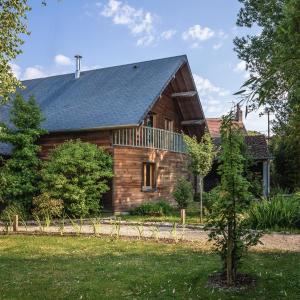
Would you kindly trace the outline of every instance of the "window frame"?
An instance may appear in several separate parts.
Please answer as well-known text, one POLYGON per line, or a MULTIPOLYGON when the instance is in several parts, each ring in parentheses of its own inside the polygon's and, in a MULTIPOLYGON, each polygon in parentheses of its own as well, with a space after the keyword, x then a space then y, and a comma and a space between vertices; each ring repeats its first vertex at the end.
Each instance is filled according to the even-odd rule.
POLYGON ((165 118, 164 121, 164 129, 171 132, 174 132, 174 121, 168 118, 165 118))
POLYGON ((157 185, 156 187, 157 182, 156 175, 156 163, 154 162, 148 161, 144 161, 142 164, 142 181, 141 188, 143 192, 152 192, 157 190, 157 185), (150 180, 150 185, 146 185, 148 180, 147 171, 147 166, 150 166, 150 171, 149 169, 150 174, 148 175, 150 175, 149 182, 150 180))

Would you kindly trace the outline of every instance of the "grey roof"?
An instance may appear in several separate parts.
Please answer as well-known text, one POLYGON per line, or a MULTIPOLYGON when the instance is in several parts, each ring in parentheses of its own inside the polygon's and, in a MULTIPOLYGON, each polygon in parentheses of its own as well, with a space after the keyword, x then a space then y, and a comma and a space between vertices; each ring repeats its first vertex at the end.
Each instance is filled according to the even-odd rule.
MULTIPOLYGON (((252 136, 248 135, 245 135, 245 143, 247 152, 250 157, 255 160, 264 160, 271 159, 271 156, 269 152, 267 143, 266 138, 264 135, 256 135, 252 136)), ((221 145, 221 137, 214 137, 213 140, 214 144, 219 148, 221 145)))
MULTIPOLYGON (((82 72, 79 79, 74 79, 74 73, 30 80, 22 81, 26 88, 20 92, 27 99, 29 96, 34 95, 46 119, 42 125, 42 127, 50 132, 60 131, 79 130, 109 127, 115 127, 125 125, 139 125, 148 111, 162 92, 166 86, 183 63, 187 62, 187 56, 180 56, 124 65, 82 72)), ((0 109, 0 120, 8 123, 9 111, 9 104, 0 109)))

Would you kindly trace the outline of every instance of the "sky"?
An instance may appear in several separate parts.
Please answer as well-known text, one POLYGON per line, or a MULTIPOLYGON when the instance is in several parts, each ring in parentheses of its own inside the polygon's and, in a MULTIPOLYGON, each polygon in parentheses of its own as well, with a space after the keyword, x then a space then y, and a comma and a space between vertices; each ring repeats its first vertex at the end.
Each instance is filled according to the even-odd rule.
MULTIPOLYGON (((236 27, 237 14, 240 7, 238 0, 88 0, 47 0, 47 6, 43 6, 40 0, 29 0, 32 10, 28 17, 30 36, 25 37, 25 43, 22 47, 23 52, 12 65, 15 73, 20 79, 29 79, 73 72, 75 68, 74 54, 83 55, 82 68, 86 70, 185 54, 188 58, 204 111, 206 117, 218 117, 227 112, 238 99, 233 95, 248 77, 244 62, 240 61, 234 51, 233 38, 253 32, 255 30, 236 27)), ((263 133, 267 133, 267 121, 266 116, 259 117, 259 112, 253 112, 244 120, 247 130, 256 130, 263 133)))

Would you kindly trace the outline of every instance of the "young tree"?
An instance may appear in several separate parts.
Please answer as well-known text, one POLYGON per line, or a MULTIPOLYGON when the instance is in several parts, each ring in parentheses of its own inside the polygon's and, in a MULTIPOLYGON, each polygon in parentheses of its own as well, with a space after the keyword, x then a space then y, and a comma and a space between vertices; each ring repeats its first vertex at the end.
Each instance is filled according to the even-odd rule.
POLYGON ((237 277, 237 273, 238 263, 246 249, 251 245, 255 245, 259 239, 259 234, 252 232, 246 228, 241 216, 250 205, 250 195, 248 191, 249 184, 244 176, 245 165, 245 159, 243 155, 243 144, 244 140, 238 129, 233 126, 231 113, 228 117, 223 117, 221 129, 221 151, 219 172, 221 176, 221 186, 218 195, 213 204, 211 213, 206 228, 210 230, 209 236, 214 242, 216 249, 219 253, 223 262, 223 271, 226 276, 228 286, 235 284, 237 277))
POLYGON ((43 120, 42 114, 34 98, 30 97, 26 102, 21 95, 17 95, 14 99, 10 113, 10 121, 12 126, 5 124, 1 124, 0 138, 0 142, 9 143, 13 147, 11 156, 0 170, 0 183, 1 187, 0 194, 2 199, 7 204, 15 201, 24 205, 28 209, 30 208, 32 197, 38 194, 39 171, 42 163, 38 157, 38 153, 40 148, 36 143, 39 137, 46 132, 40 128, 43 120))
POLYGON ((199 183, 200 197, 200 205, 201 223, 203 218, 203 178, 208 174, 211 169, 213 161, 215 157, 214 145, 210 136, 208 133, 205 133, 199 144, 196 137, 190 137, 184 134, 184 140, 186 145, 189 158, 189 168, 191 172, 192 172, 194 176, 200 177, 199 183))
POLYGON ((113 178, 112 165, 112 157, 102 149, 93 144, 83 142, 79 140, 75 141, 69 141, 56 147, 50 155, 49 160, 44 165, 42 172, 42 191, 48 193, 52 198, 63 200, 66 212, 76 217, 82 217, 99 213, 101 196, 110 189, 107 184, 108 179, 113 178))

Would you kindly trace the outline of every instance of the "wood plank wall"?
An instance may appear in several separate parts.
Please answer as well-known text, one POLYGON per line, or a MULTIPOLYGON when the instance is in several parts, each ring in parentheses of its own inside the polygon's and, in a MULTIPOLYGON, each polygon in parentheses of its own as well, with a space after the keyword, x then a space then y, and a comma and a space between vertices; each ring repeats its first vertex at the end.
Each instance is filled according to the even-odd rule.
POLYGON ((175 184, 180 177, 188 177, 186 154, 184 154, 158 150, 138 148, 118 147, 114 147, 113 155, 114 157, 114 171, 115 175, 113 185, 114 212, 121 212, 128 211, 144 202, 157 200, 161 197, 173 203, 172 194, 175 184), (142 192, 142 170, 143 162, 152 162, 156 163, 156 169, 157 191, 153 192, 142 192))
POLYGON ((48 156, 50 151, 59 145, 69 140, 74 140, 79 139, 84 142, 88 142, 104 148, 110 153, 112 153, 112 149, 111 130, 105 130, 101 131, 88 131, 74 132, 70 132, 50 133, 41 137, 38 144, 42 147, 40 154, 41 158, 46 159, 48 156))

